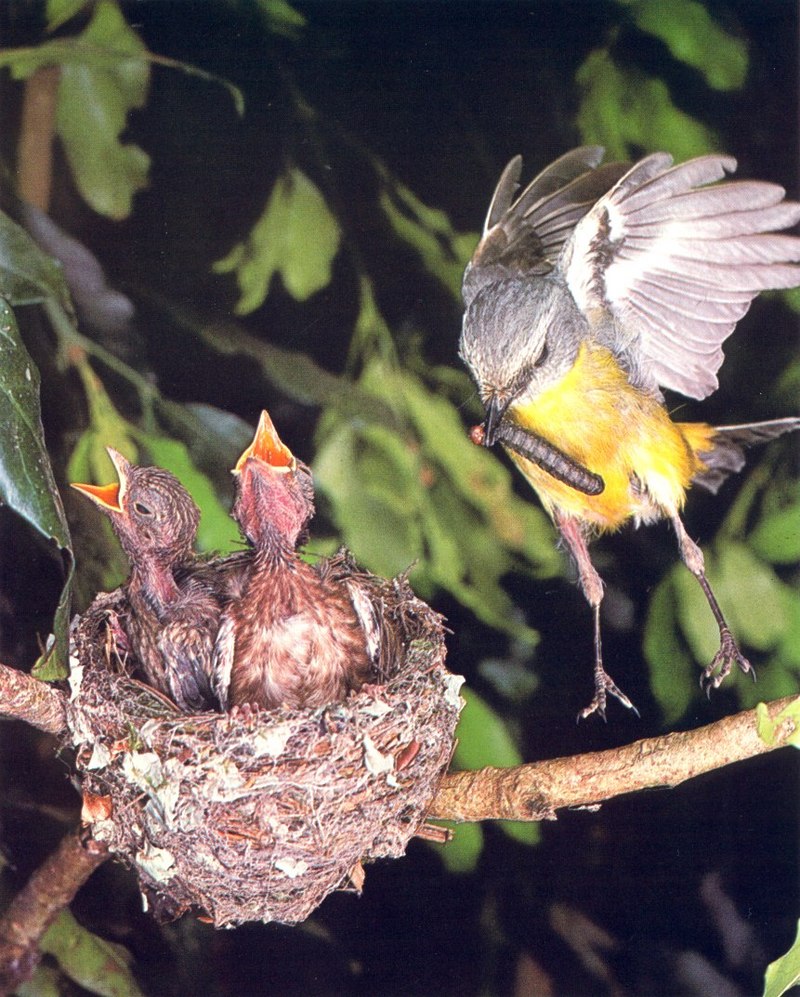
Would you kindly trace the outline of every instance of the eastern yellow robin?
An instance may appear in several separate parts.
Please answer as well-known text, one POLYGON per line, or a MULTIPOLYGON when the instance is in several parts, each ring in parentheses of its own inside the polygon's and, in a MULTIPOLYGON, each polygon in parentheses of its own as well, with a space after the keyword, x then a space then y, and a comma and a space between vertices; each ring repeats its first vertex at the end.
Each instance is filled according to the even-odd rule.
POLYGON ((701 400, 716 390, 723 343, 759 291, 800 285, 800 237, 775 233, 800 221, 800 204, 784 201, 785 191, 775 184, 749 181, 717 183, 737 168, 734 158, 712 153, 673 167, 670 155, 656 152, 635 164, 601 164, 603 149, 587 146, 569 152, 539 174, 517 197, 521 157, 509 162, 494 193, 481 240, 467 268, 462 288, 466 306, 459 352, 475 378, 488 417, 478 439, 489 446, 499 441, 539 496, 576 562, 580 583, 594 614, 595 696, 580 716, 605 712, 607 694, 634 708, 603 668, 599 611, 604 586, 590 559, 586 541, 592 535, 616 529, 632 519, 636 525, 668 518, 676 531, 682 559, 701 584, 720 630, 720 648, 703 675, 709 686, 718 686, 735 662, 746 673, 752 668, 735 642, 707 580, 701 550, 688 535, 680 517, 687 490, 694 483, 715 490, 726 475, 743 467, 743 447, 800 428, 797 417, 733 427, 673 422, 666 408, 661 387, 701 400))
POLYGON ((375 626, 370 607, 335 570, 314 567, 302 560, 297 551, 314 511, 314 491, 310 469, 283 445, 267 413, 263 411, 252 444, 242 453, 235 467, 236 493, 233 515, 254 551, 242 597, 231 602, 224 615, 217 640, 214 688, 223 706, 316 707, 343 699, 350 690, 360 688, 371 672, 375 658, 375 626))
POLYGON ((93 500, 108 517, 132 568, 124 587, 129 605, 123 624, 129 648, 149 683, 172 698, 183 711, 190 712, 217 707, 211 687, 212 654, 223 603, 221 591, 216 591, 231 572, 224 566, 215 572, 205 565, 198 571, 193 548, 200 512, 177 478, 161 468, 135 466, 110 446, 107 450, 118 474, 118 483, 101 486, 77 483, 72 486, 93 500))

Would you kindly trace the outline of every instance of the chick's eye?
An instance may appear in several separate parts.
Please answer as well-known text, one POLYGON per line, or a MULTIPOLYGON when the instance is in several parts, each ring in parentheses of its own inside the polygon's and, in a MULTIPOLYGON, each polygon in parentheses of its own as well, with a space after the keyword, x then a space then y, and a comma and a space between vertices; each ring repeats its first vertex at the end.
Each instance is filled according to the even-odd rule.
POLYGON ((152 515, 151 509, 147 506, 140 502, 134 502, 134 510, 141 515, 146 516, 152 515))

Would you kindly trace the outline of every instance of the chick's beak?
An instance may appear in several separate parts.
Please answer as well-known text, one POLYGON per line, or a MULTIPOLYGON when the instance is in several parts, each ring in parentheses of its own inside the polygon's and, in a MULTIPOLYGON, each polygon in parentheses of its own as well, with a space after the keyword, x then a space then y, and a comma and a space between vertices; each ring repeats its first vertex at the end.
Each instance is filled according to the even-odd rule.
POLYGON ((295 468, 296 462, 292 453, 281 441, 267 411, 263 410, 261 414, 256 432, 252 443, 240 456, 233 471, 234 475, 240 473, 249 458, 254 458, 278 471, 287 472, 295 468))
POLYGON ((72 483, 71 487, 86 495, 102 507, 114 512, 122 512, 122 500, 127 484, 128 475, 131 465, 123 455, 111 447, 106 447, 107 451, 113 463, 118 476, 118 482, 102 486, 79 483, 72 483))

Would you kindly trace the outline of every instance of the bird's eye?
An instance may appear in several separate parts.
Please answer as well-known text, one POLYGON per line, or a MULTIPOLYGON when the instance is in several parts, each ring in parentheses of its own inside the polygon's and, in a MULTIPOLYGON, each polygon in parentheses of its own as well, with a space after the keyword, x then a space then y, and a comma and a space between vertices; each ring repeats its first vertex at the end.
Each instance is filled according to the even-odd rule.
POLYGON ((134 510, 141 515, 146 516, 152 515, 150 508, 140 502, 134 502, 134 510))
POLYGON ((534 366, 541 367, 546 360, 548 356, 549 350, 546 340, 542 348, 541 352, 539 356, 535 362, 534 366))

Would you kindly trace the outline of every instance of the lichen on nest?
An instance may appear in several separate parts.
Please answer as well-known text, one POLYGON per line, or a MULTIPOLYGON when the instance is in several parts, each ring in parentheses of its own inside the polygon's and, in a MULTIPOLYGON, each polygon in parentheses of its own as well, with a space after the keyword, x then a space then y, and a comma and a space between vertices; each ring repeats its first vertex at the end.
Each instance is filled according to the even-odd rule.
POLYGON ((70 731, 84 794, 84 817, 93 835, 136 870, 146 903, 161 917, 175 917, 190 909, 207 916, 219 927, 257 921, 301 922, 334 890, 361 890, 364 862, 403 855, 408 841, 418 832, 452 756, 455 726, 463 703, 458 693, 462 679, 446 671, 443 619, 415 596, 403 577, 390 582, 369 575, 371 596, 395 651, 386 675, 344 700, 322 708, 182 715, 166 698, 131 677, 125 661, 114 649, 115 617, 125 614, 122 590, 102 595, 72 625, 70 731))

